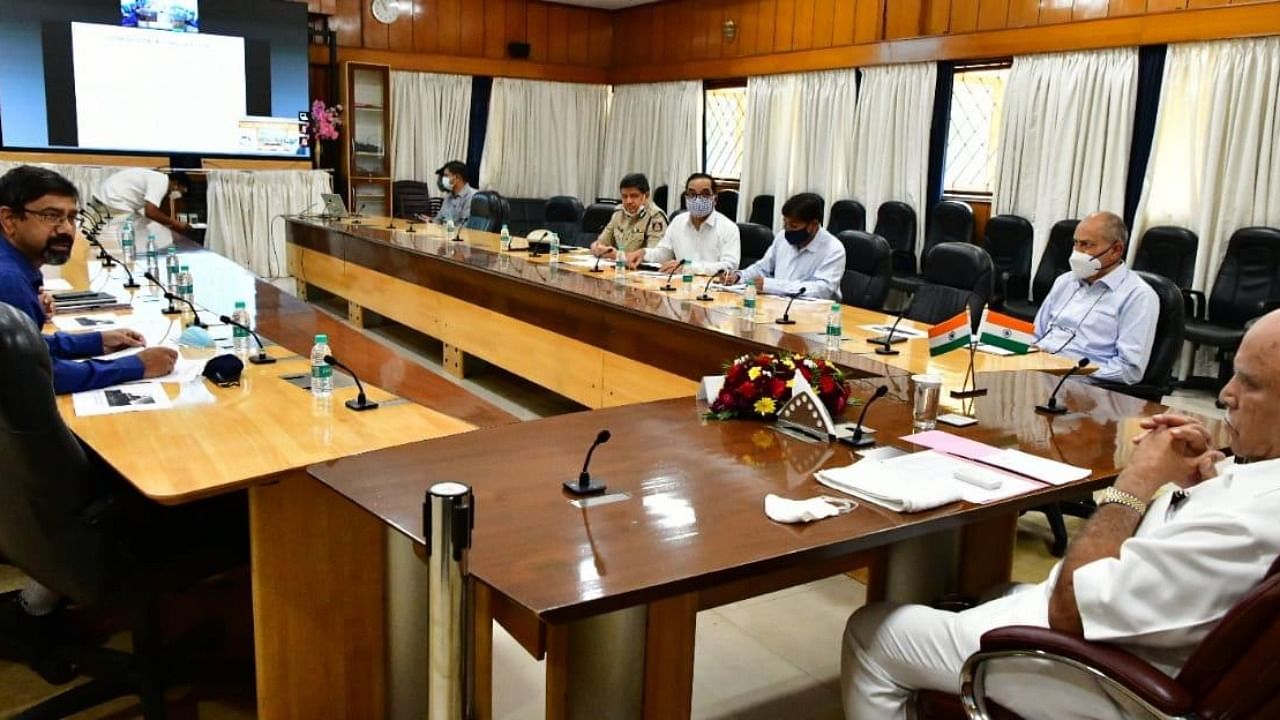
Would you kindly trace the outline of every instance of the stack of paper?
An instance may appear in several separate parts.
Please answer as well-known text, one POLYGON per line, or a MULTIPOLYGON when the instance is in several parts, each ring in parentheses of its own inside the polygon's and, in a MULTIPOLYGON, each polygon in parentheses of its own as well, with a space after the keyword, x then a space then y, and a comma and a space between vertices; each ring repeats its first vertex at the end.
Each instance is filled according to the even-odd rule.
POLYGON ((971 459, 1052 485, 1060 485, 1089 477, 1092 472, 1088 469, 1033 455, 1014 449, 1002 449, 945 432, 934 430, 904 437, 906 441, 958 457, 971 459))
POLYGON ((156 382, 141 382, 73 394, 72 401, 76 415, 82 417, 167 409, 171 407, 171 402, 162 385, 156 382))
POLYGON ((992 502, 1039 489, 1038 483, 1010 473, 994 471, 1002 480, 997 487, 984 488, 958 479, 957 473, 983 469, 980 465, 936 451, 924 451, 886 459, 864 458, 851 466, 820 471, 814 475, 819 483, 898 512, 917 512, 961 500, 978 504, 992 502))

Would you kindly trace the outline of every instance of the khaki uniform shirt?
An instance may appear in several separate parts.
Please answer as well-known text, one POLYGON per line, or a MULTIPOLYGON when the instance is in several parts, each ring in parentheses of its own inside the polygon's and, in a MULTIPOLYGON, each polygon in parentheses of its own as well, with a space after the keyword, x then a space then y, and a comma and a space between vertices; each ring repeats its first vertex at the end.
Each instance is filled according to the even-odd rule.
POLYGON ((656 246, 663 236, 668 225, 666 215, 653 204, 649 203, 638 212, 635 217, 627 217, 621 207, 614 212, 609 222, 596 240, 602 245, 622 249, 625 253, 638 249, 656 246))

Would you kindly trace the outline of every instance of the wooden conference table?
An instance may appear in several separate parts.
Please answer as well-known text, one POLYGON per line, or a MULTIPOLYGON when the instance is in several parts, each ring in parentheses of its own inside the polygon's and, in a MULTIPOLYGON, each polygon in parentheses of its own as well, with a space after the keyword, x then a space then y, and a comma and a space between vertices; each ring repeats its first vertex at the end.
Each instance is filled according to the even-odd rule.
MULTIPOLYGON (((448 241, 441 226, 420 224, 409 234, 406 221, 374 217, 359 224, 292 218, 286 220, 290 271, 301 282, 347 299, 352 320, 361 321, 367 309, 443 341, 446 359, 459 368, 465 355, 474 355, 591 408, 693 395, 700 377, 719 374, 724 361, 744 353, 781 350, 822 354, 828 302, 797 301, 790 311, 794 326, 774 323, 785 311, 786 299, 761 296, 757 321, 745 326, 739 320, 737 293, 713 291, 708 302, 659 291, 665 279, 629 274, 626 284, 615 284, 612 269, 591 273, 589 255, 565 253, 554 266, 545 255, 532 259, 525 253, 498 253, 498 235, 464 228, 460 241, 448 241)), ((892 316, 847 305, 843 306, 844 343, 833 359, 855 377, 904 375, 926 372, 942 375, 946 386, 958 389, 968 367, 968 354, 959 351, 931 359, 924 325, 906 321, 901 324, 922 336, 894 346, 900 355, 877 355, 867 339, 883 333, 867 327, 893 321, 892 316)), ((1075 363, 1044 353, 1005 357, 977 354, 977 371, 1045 370, 1063 372, 1075 363)), ((700 294, 708 278, 696 278, 694 295, 700 294)))

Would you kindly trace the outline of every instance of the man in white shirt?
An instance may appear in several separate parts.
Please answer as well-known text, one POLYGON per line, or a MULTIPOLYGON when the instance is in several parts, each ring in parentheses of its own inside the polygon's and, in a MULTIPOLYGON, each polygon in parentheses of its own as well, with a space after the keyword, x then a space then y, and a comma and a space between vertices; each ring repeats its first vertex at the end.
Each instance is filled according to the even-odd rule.
MULTIPOLYGON (((1262 580, 1280 549, 1280 421, 1280 312, 1272 312, 1247 332, 1235 360, 1235 376, 1221 392, 1234 462, 1222 460, 1205 428, 1189 418, 1161 414, 1145 421, 1130 463, 1100 499, 1096 513, 1070 545, 1066 556, 1045 581, 956 614, 917 605, 874 604, 857 611, 847 624, 842 659, 842 691, 846 718, 906 718, 909 700, 917 688, 958 692, 960 669, 987 630, 1010 625, 1035 625, 1119 645, 1172 675, 1178 671, 1196 646, 1245 593, 1262 580), (1180 489, 1157 497, 1157 491, 1170 482, 1180 489)), ((1119 707, 1087 679, 1051 672, 1035 673, 994 670, 986 680, 993 699, 1026 718, 1122 718, 1119 707)))
POLYGON ((171 216, 159 208, 166 198, 179 199, 188 188, 188 183, 184 174, 176 173, 167 176, 159 171, 137 168, 130 168, 113 174, 105 179, 94 193, 93 198, 98 204, 113 211, 131 213, 164 226, 175 232, 184 234, 192 231, 189 224, 171 216))
POLYGON ((687 212, 674 217, 657 247, 644 248, 627 255, 633 268, 641 262, 660 263, 660 271, 669 273, 677 268, 681 260, 688 261, 693 274, 708 276, 737 271, 740 258, 740 232, 735 222, 715 210, 717 188, 714 179, 706 173, 694 173, 686 180, 685 197, 687 212))
POLYGON ((778 295, 790 295, 801 293, 803 297, 840 300, 840 283, 845 270, 846 257, 843 245, 821 225, 823 217, 823 199, 814 193, 801 193, 788 199, 782 208, 784 228, 776 237, 763 258, 739 273, 732 273, 726 278, 728 283, 754 282, 760 292, 778 295))
POLYGON ((1036 344, 1042 350, 1076 359, 1087 357, 1096 369, 1089 379, 1133 385, 1141 381, 1149 361, 1159 314, 1159 300, 1154 290, 1125 264, 1127 229, 1122 219, 1111 212, 1097 212, 1080 221, 1074 233, 1074 249, 1070 260, 1071 270, 1057 278, 1035 317, 1036 344))

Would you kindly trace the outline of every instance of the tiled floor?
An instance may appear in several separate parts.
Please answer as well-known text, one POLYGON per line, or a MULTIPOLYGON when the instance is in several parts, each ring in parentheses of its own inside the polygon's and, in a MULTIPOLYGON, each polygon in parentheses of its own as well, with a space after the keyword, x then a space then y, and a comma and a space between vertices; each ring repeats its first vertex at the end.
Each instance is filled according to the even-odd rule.
MULTIPOLYGON (((838 679, 841 636, 847 616, 864 602, 864 586, 842 575, 700 613, 698 619, 695 663, 694 716, 700 718, 835 720, 841 718, 838 679)), ((542 667, 499 627, 495 629, 495 712, 503 720, 531 720, 542 718, 545 693, 542 667)), ((525 420, 582 408, 499 370, 485 370, 466 380, 455 381, 525 420)), ((175 716, 228 720, 254 717, 252 699, 243 687, 203 692, 199 699, 177 690, 174 697, 185 697, 174 710, 175 716)), ((1020 521, 1014 580, 1033 583, 1045 578, 1054 561, 1044 547, 1049 534, 1042 516, 1031 512, 1020 521)), ((23 667, 0 661, 0 716, 51 693, 51 689, 23 667)), ((388 326, 372 331, 428 367, 442 374, 439 344, 400 327, 388 326)), ((133 702, 124 700, 77 717, 119 720, 138 716, 133 702)), ((1173 402, 1187 410, 1218 415, 1207 393, 1179 393, 1173 402)), ((22 577, 0 565, 0 591, 19 585, 22 577)), ((1078 529, 1080 521, 1068 519, 1069 527, 1078 529)))

